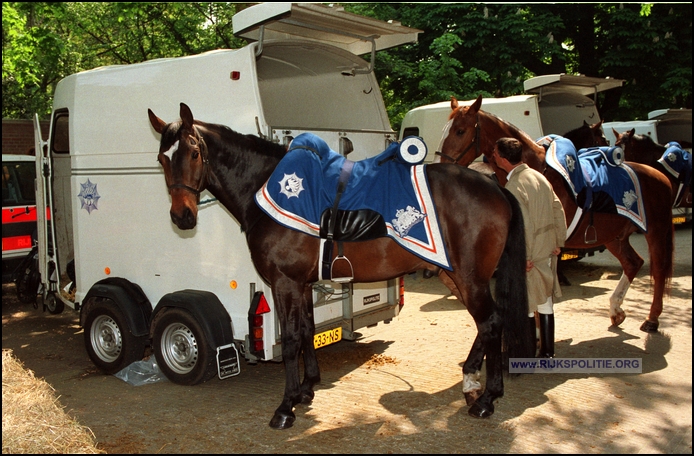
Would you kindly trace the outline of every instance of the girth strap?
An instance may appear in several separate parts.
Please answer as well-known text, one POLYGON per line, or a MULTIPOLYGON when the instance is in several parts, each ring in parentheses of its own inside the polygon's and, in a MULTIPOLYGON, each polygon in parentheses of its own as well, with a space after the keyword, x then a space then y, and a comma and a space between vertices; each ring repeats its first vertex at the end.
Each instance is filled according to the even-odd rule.
POLYGON ((332 278, 331 273, 333 242, 337 217, 339 203, 346 187, 355 162, 345 159, 342 166, 337 187, 337 190, 332 212, 327 230, 326 240, 323 252, 322 267, 322 275, 323 279, 327 279, 332 278))

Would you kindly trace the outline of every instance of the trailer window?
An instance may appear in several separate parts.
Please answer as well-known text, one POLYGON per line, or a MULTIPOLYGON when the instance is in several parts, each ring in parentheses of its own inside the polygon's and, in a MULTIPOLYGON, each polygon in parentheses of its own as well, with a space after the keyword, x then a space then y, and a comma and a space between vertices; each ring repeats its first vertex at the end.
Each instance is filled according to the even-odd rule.
POLYGON ((60 112, 56 112, 54 119, 52 145, 51 145, 53 153, 62 154, 69 154, 70 150, 69 145, 69 115, 67 111, 60 112))

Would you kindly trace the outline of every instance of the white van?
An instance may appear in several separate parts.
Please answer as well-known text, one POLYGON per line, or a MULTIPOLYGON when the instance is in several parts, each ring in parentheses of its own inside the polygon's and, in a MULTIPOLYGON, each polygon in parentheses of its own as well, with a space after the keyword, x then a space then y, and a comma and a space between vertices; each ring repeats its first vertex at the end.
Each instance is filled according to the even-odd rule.
MULTIPOLYGON (((39 220, 40 264, 44 300, 80 310, 87 352, 97 366, 111 374, 142 358, 147 345, 161 348, 163 370, 175 383, 196 384, 216 374, 222 379, 239 373, 241 356, 249 361, 281 359, 279 327, 270 290, 253 267, 245 237, 235 219, 207 192, 202 193, 197 228, 181 232, 169 219, 170 200, 161 167, 157 161, 159 137, 148 122, 148 108, 170 121, 177 120, 181 101, 190 106, 200 120, 226 125, 241 133, 254 134, 285 144, 302 132, 313 132, 327 141, 331 148, 357 160, 382 152, 397 136, 390 125, 372 65, 357 55, 417 40, 418 30, 350 14, 337 7, 314 4, 267 3, 249 7, 232 18, 236 35, 258 40, 240 49, 213 51, 198 55, 99 68, 65 77, 56 87, 48 142, 43 141, 37 129, 36 151, 48 145, 48 156, 37 158, 36 171, 46 168, 51 174, 37 188, 37 205, 51 208, 52 225, 39 220), (74 261, 74 277, 69 276, 67 265, 74 261), (47 250, 49 238, 56 252, 47 250)), ((402 304, 402 280, 365 284, 317 283, 314 288, 316 346, 356 337, 356 329, 390 320, 397 315, 402 304)))
MULTIPOLYGON (((495 115, 519 128, 533 138, 538 139, 549 134, 564 134, 583 125, 584 121, 590 124, 598 123, 600 118, 595 102, 589 96, 607 90, 622 86, 623 80, 611 78, 596 78, 577 75, 556 74, 534 77, 523 82, 526 94, 499 98, 483 98, 481 109, 495 115)), ((451 112, 450 100, 412 109, 404 117, 400 132, 400 139, 409 136, 419 136, 424 139, 429 151, 426 162, 433 162, 436 150, 440 147, 443 129, 451 112)), ((462 106, 471 104, 476 100, 458 101, 462 106)))
POLYGON ((649 112, 647 120, 627 121, 619 121, 607 122, 603 124, 604 133, 610 144, 614 144, 616 140, 613 129, 620 133, 634 129, 636 134, 650 136, 654 142, 664 145, 672 141, 678 142, 685 148, 691 151, 692 135, 692 109, 660 109, 649 112))

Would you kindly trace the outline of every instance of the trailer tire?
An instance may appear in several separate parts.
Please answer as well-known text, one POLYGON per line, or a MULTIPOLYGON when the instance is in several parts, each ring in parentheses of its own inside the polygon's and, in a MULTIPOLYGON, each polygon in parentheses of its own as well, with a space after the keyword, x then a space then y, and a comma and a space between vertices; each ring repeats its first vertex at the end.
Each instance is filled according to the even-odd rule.
POLYGON ((148 338, 144 336, 135 336, 128 325, 122 310, 111 300, 107 298, 92 297, 84 305, 89 306, 83 327, 85 346, 89 356, 94 364, 101 370, 107 374, 115 374, 132 363, 142 359, 148 338))
POLYGON ((53 295, 49 295, 46 300, 45 306, 49 313, 55 315, 59 314, 63 312, 65 307, 64 303, 58 298, 53 295))
POLYGON ((153 349, 158 365, 167 378, 174 383, 182 385, 195 385, 211 379, 217 372, 216 357, 207 339, 206 333, 196 319, 187 310, 172 307, 164 310, 156 317, 153 323, 153 349))

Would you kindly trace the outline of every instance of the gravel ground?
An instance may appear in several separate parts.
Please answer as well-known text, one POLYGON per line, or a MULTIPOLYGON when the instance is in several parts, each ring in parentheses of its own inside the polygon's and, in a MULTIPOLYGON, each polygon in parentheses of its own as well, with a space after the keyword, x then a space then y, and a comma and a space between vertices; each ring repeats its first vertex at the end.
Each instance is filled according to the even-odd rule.
MULTIPOLYGON (((14 286, 3 285, 3 349, 10 348, 25 365, 53 386, 69 414, 95 433, 99 448, 111 453, 641 453, 692 453, 692 334, 691 225, 676 230, 676 269, 658 333, 649 335, 638 330, 650 308, 651 290, 647 263, 628 292, 624 307, 628 319, 618 328, 611 328, 607 312, 610 295, 622 273, 615 259, 607 251, 568 265, 565 272, 573 286, 563 288, 564 299, 556 305, 556 356, 562 358, 642 358, 642 374, 530 374, 506 380, 505 396, 497 401, 495 416, 485 420, 470 419, 462 394, 461 367, 475 334, 472 318, 436 279, 424 279, 419 275, 406 278, 406 303, 400 316, 390 324, 364 329, 358 342, 343 342, 318 350, 322 376, 313 404, 296 408, 297 420, 293 428, 280 432, 269 428, 269 421, 282 396, 284 385, 283 365, 274 363, 243 365, 241 375, 222 381, 215 379, 199 386, 185 387, 166 382, 137 387, 98 372, 87 356, 76 313, 68 309, 58 316, 44 314, 14 299, 14 286)), ((645 259, 648 252, 642 235, 632 235, 632 243, 645 259)))

